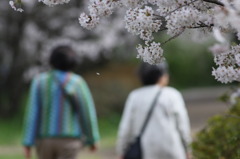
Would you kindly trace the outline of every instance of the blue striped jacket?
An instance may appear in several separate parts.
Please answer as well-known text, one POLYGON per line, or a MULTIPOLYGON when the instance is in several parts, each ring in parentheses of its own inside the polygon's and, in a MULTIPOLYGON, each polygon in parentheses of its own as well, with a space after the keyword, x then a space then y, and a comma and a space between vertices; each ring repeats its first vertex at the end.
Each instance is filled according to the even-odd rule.
POLYGON ((99 134, 97 120, 94 103, 91 94, 87 85, 83 78, 80 76, 70 72, 66 72, 54 70, 39 75, 33 79, 31 86, 28 104, 25 115, 24 129, 23 140, 23 145, 28 146, 34 145, 36 139, 47 138, 60 138, 64 137, 75 138, 81 138, 84 136, 86 144, 91 145, 99 140, 99 134), (63 86, 64 84, 65 89, 68 94, 73 94, 77 97, 79 104, 84 111, 84 119, 88 126, 89 130, 87 130, 88 134, 83 135, 83 131, 81 128, 78 115, 80 115, 73 110, 68 99, 66 99, 60 86, 60 82, 63 86))

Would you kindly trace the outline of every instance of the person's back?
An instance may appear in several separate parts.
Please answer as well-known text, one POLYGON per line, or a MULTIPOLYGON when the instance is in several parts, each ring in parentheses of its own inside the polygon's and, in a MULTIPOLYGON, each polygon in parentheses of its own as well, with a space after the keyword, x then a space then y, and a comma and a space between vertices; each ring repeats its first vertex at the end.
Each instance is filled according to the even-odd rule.
MULTIPOLYGON (((32 82, 28 107, 26 114, 23 143, 27 151, 29 151, 29 147, 30 147, 36 144, 39 159, 49 159, 60 158, 66 155, 68 155, 71 159, 76 157, 78 151, 80 150, 81 146, 88 145, 93 146, 99 138, 97 122, 94 103, 89 89, 86 83, 82 77, 73 73, 67 69, 59 69, 56 65, 56 69, 43 73, 34 78, 32 82), (74 107, 66 95, 75 96, 78 104, 79 109, 84 110, 81 115, 74 107), (80 116, 84 119, 87 124, 87 129, 81 127, 80 116), (72 152, 71 155, 67 153, 72 152)), ((56 57, 59 57, 59 52, 68 53, 70 48, 66 47, 60 48, 56 52, 56 57)), ((58 63, 59 67, 72 60, 63 61, 70 57, 68 57, 66 54, 66 58, 62 58, 63 62, 62 63, 58 63)), ((60 59, 53 57, 53 64, 56 64, 56 60, 60 59)), ((25 152, 27 157, 29 156, 29 152, 25 152)), ((62 68, 67 68, 67 64, 62 68)))
MULTIPOLYGON (((36 101, 29 101, 34 103, 35 102, 39 103, 39 106, 31 107, 33 109, 27 111, 34 112, 38 113, 30 113, 29 119, 33 114, 33 119, 35 115, 38 115, 40 121, 38 125, 38 134, 25 134, 26 138, 24 142, 25 145, 33 144, 32 143, 34 135, 41 138, 44 137, 79 137, 80 139, 81 134, 80 130, 80 126, 78 122, 78 118, 76 112, 73 111, 72 107, 68 101, 64 96, 61 91, 59 84, 56 80, 59 80, 65 87, 69 94, 77 94, 79 99, 84 98, 88 101, 92 101, 86 98, 92 98, 88 94, 88 90, 86 90, 86 84, 84 80, 80 76, 73 73, 54 70, 56 71, 51 71, 38 75, 34 80, 32 87, 37 89, 34 91, 40 94, 36 94, 36 98, 31 99, 36 101)), ((28 121, 32 121, 30 118, 28 121)), ((84 100, 81 101, 84 102, 84 100)))
POLYGON ((135 139, 139 134, 152 104, 155 98, 157 98, 155 106, 141 140, 144 157, 144 159, 157 159, 161 158, 166 159, 186 159, 187 147, 191 140, 190 133, 188 116, 186 110, 181 94, 175 89, 170 87, 162 86, 155 84, 156 85, 145 86, 136 90, 132 91, 128 97, 125 107, 119 130, 118 145, 117 144, 118 153, 123 156, 127 148, 135 139))

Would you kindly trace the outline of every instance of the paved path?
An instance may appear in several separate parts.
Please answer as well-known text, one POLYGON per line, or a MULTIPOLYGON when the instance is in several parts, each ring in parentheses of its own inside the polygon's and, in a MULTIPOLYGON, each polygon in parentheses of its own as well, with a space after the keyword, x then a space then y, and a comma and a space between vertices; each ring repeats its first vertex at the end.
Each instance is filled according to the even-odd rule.
POLYGON ((183 91, 183 96, 185 100, 189 115, 191 123, 191 126, 193 134, 200 130, 200 129, 204 127, 208 119, 214 115, 224 113, 230 107, 227 104, 219 100, 218 98, 229 90, 229 88, 225 87, 212 87, 214 88, 210 88, 192 89, 183 91))

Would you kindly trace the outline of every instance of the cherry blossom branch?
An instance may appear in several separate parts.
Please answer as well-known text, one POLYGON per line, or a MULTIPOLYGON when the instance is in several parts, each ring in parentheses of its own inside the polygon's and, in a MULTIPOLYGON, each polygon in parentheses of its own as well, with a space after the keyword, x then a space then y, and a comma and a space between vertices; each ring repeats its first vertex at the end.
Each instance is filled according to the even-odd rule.
POLYGON ((25 11, 22 9, 22 1, 20 0, 15 0, 17 1, 10 0, 9 3, 10 6, 12 6, 10 7, 16 11, 21 12, 25 11))
POLYGON ((162 47, 164 45, 170 41, 176 38, 181 35, 184 31, 184 28, 183 31, 171 37, 167 40, 165 42, 161 43, 162 47))
POLYGON ((224 6, 224 4, 216 0, 202 0, 205 2, 216 4, 222 6, 224 6))
POLYGON ((209 27, 211 26, 203 26, 199 25, 201 26, 189 27, 186 28, 190 29, 196 29, 209 27))
POLYGON ((159 32, 167 30, 168 28, 164 26, 165 27, 161 27, 161 30, 160 28, 159 32))
POLYGON ((177 8, 173 10, 168 13, 166 14, 168 15, 163 16, 165 17, 155 14, 153 15, 158 18, 155 19, 162 19, 168 16, 174 12, 184 7, 192 4, 200 0, 194 0, 184 5, 182 5, 177 8))
POLYGON ((196 1, 200 1, 198 0, 195 0, 191 1, 191 2, 184 5, 182 5, 179 7, 169 12, 166 16, 167 16, 180 9, 184 7, 192 4, 196 2, 196 1))
POLYGON ((196 29, 200 28, 213 27, 214 25, 213 24, 207 25, 201 22, 200 23, 198 26, 190 27, 187 28, 189 29, 196 29))
MULTIPOLYGON (((174 12, 184 7, 192 4, 200 0, 195 0, 191 1, 191 2, 181 6, 169 12, 167 15, 163 16, 162 16, 155 14, 153 15, 157 18, 154 19, 159 20, 160 20, 164 23, 163 24, 160 29, 159 32, 167 30, 166 26, 165 22, 166 24, 166 22, 165 18, 174 12)), ((204 27, 206 27, 205 25, 204 27)))

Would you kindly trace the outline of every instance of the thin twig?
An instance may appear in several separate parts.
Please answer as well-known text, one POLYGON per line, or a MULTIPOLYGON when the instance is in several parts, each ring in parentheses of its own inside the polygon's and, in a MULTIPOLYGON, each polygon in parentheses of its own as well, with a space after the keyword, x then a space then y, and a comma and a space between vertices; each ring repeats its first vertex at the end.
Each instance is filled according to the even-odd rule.
POLYGON ((165 44, 174 39, 181 35, 184 31, 183 29, 183 31, 173 36, 167 40, 165 42, 161 43, 161 46, 165 45, 165 44))
POLYGON ((196 1, 200 1, 198 0, 193 0, 195 1, 191 1, 191 2, 181 6, 169 12, 165 17, 180 9, 191 4, 195 3, 196 1))
POLYGON ((205 2, 216 4, 222 6, 224 6, 224 4, 216 0, 202 0, 205 2))
POLYGON ((189 27, 186 28, 190 29, 194 29, 201 28, 212 27, 215 25, 213 24, 207 25, 201 21, 200 20, 197 24, 197 26, 189 27))
POLYGON ((176 11, 184 7, 194 3, 200 0, 194 0, 192 1, 191 2, 184 5, 182 5, 175 9, 169 12, 164 16, 156 15, 158 14, 153 14, 154 16, 159 18, 160 19, 164 18, 176 11))
POLYGON ((167 27, 163 27, 163 28, 159 30, 159 32, 167 30, 167 27))
POLYGON ((192 27, 186 27, 189 29, 195 29, 209 27, 207 26, 196 26, 192 27))
POLYGON ((186 28, 190 29, 196 29, 201 28, 212 27, 214 25, 207 26, 209 25, 197 25, 199 26, 189 27, 186 28))

